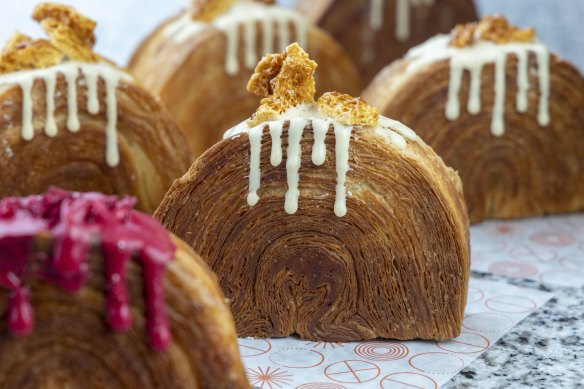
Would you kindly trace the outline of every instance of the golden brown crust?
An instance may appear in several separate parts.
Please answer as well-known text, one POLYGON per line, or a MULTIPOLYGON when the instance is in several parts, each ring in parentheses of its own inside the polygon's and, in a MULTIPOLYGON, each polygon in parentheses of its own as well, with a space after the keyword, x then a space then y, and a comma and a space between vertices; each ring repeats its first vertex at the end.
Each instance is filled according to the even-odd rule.
POLYGON ((96 39, 93 33, 95 22, 76 12, 73 8, 58 4, 48 3, 40 3, 33 12, 33 19, 39 22, 50 37, 50 41, 39 39, 35 40, 17 32, 7 43, 3 50, 0 59, 0 74, 22 70, 47 67, 55 65, 66 59, 87 62, 96 62, 100 57, 91 50, 96 39))
MULTIPOLYGON (((436 1, 431 5, 412 6, 410 10, 411 14, 411 32, 409 40, 401 41, 396 38, 396 15, 397 1, 384 1, 382 16, 383 25, 377 30, 373 30, 370 23, 372 0, 298 0, 296 7, 303 14, 333 36, 345 49, 350 57, 357 66, 365 84, 369 83, 376 75, 382 69, 388 64, 404 55, 410 48, 437 34, 450 32, 455 25, 477 20, 477 15, 473 0, 444 0, 436 1)), ((329 89, 337 90, 347 93, 356 94, 345 89, 329 89)), ((322 67, 322 63, 317 61, 322 67)))
MULTIPOLYGON (((382 114, 396 118, 411 127, 450 165, 460 173, 472 223, 492 218, 503 219, 528 217, 538 215, 579 211, 584 209, 584 147, 584 111, 580 108, 584 103, 584 78, 574 66, 552 55, 550 59, 550 95, 549 99, 551 123, 543 128, 537 122, 539 100, 537 72, 529 72, 528 112, 520 113, 516 110, 517 82, 517 58, 512 55, 506 62, 505 122, 509 123, 502 137, 494 137, 490 131, 494 102, 493 88, 495 75, 493 65, 487 65, 483 68, 481 87, 481 112, 473 116, 462 108, 460 118, 451 122, 444 115, 450 76, 449 60, 440 61, 412 72, 406 72, 409 62, 405 60, 397 61, 382 72, 363 93, 364 98, 380 108, 382 114)), ((459 96, 461 103, 468 101, 470 86, 469 76, 465 74, 459 96)), ((528 66, 532 69, 537 69, 536 57, 531 53, 528 66)))
POLYGON ((515 42, 533 42, 535 38, 535 31, 533 28, 521 29, 512 25, 502 16, 485 16, 479 23, 470 23, 463 25, 457 25, 451 33, 452 38, 449 46, 460 48, 471 46, 475 43, 477 39, 494 42, 498 44, 503 44, 515 42))
POLYGON ((378 109, 369 105, 359 97, 355 97, 337 92, 327 92, 320 97, 317 102, 317 107, 322 114, 342 124, 349 125, 356 125, 377 126, 379 119, 379 114, 378 109))
POLYGON ((77 86, 77 102, 80 130, 74 134, 67 129, 68 112, 67 83, 63 76, 58 76, 55 92, 55 118, 58 129, 56 137, 49 137, 44 134, 46 118, 46 92, 44 82, 40 79, 35 81, 31 90, 35 134, 33 140, 27 141, 22 138, 22 94, 19 86, 8 86, 0 90, 0 168, 3 173, 0 177, 0 197, 26 195, 45 192, 51 184, 74 191, 97 191, 109 194, 129 194, 138 197, 138 208, 149 213, 155 209, 173 181, 187 170, 192 158, 181 131, 163 106, 152 96, 140 87, 122 80, 116 92, 118 121, 116 126, 121 163, 114 167, 108 166, 105 161, 106 139, 105 129, 107 125, 105 85, 101 79, 98 84, 99 114, 87 113, 87 89, 81 85, 77 86))
MULTIPOLYGON (((402 339, 441 339, 457 336, 463 319, 469 270, 468 221, 459 178, 428 146, 419 141, 407 141, 406 150, 397 150, 372 128, 357 130, 351 138, 349 165, 346 186, 347 215, 339 219, 333 212, 336 191, 335 140, 331 132, 326 136, 326 162, 319 167, 311 163, 311 151, 314 139, 310 126, 305 130, 301 143, 300 194, 298 211, 292 215, 285 213, 283 205, 286 189, 286 162, 274 168, 270 161, 271 135, 264 130, 260 163, 262 178, 258 203, 251 207, 245 202, 248 189, 249 141, 247 134, 227 139, 214 146, 196 161, 185 176, 176 181, 155 214, 163 224, 195 248, 217 273, 223 289, 231 301, 239 336, 285 336, 295 333, 309 340, 344 341, 382 337, 402 339)), ((288 125, 285 121, 282 142, 286 148, 288 125)))
MULTIPOLYGON (((132 327, 126 332, 113 333, 107 327, 105 317, 105 290, 103 262, 99 250, 95 249, 89 259, 91 277, 79 293, 71 294, 58 287, 39 281, 26 281, 30 288, 36 324, 35 330, 28 337, 16 338, 9 335, 5 320, 0 320, 0 387, 57 389, 67 387, 101 388, 105 387, 128 388, 163 388, 178 387, 201 388, 249 388, 239 357, 235 330, 231 316, 215 276, 198 255, 176 237, 172 238, 177 247, 176 258, 167 267, 164 284, 166 308, 174 341, 166 352, 156 352, 150 348, 145 330, 145 309, 141 267, 133 261, 128 264, 127 281, 133 321, 132 327)), ((5 311, 8 292, 0 288, 0 313, 5 311)))
POLYGON ((254 73, 247 86, 248 91, 261 96, 259 93, 267 92, 266 98, 262 99, 260 106, 248 122, 250 127, 274 119, 288 108, 300 105, 313 103, 316 91, 314 75, 317 65, 296 42, 287 47, 285 52, 281 54, 268 54, 258 64, 254 73))
MULTIPOLYGON (((259 99, 247 92, 245 88, 253 72, 245 68, 240 57, 241 70, 235 75, 230 75, 225 72, 226 39, 222 32, 216 29, 204 29, 187 40, 180 42, 167 35, 165 29, 175 21, 184 18, 184 12, 167 21, 153 32, 140 46, 130 62, 130 69, 143 83, 149 90, 160 97, 176 119, 185 133, 192 151, 196 157, 221 139, 225 130, 249 118, 258 107, 259 99), (227 96, 230 104, 225 104, 227 96), (202 72, 206 77, 199 77, 202 72)), ((317 94, 330 90, 339 90, 351 94, 358 94, 361 88, 360 77, 356 68, 339 45, 328 34, 313 26, 309 26, 307 33, 309 53, 313 59, 319 63, 321 71, 316 72, 317 94)), ((273 42, 279 42, 280 36, 276 28, 273 42)), ((243 40, 241 40, 237 51, 243 53, 243 40)), ((258 21, 257 29, 261 32, 261 25, 258 21)), ((256 47, 261 48, 262 44, 258 41, 256 47)))

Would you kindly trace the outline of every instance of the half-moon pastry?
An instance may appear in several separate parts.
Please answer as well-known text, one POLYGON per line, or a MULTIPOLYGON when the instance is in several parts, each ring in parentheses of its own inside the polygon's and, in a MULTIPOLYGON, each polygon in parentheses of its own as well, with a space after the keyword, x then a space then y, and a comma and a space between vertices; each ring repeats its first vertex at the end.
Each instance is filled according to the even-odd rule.
POLYGON ((456 24, 469 22, 477 19, 475 8, 472 0, 298 0, 297 9, 309 19, 331 34, 343 47, 357 65, 366 84, 385 66, 403 55, 412 47, 439 33, 445 33, 451 30, 456 24))
POLYGON ((74 193, 52 188, 45 194, 21 198, 6 198, 0 202, 0 368, 0 387, 5 388, 187 388, 249 388, 240 360, 234 324, 215 276, 204 262, 183 242, 170 234, 153 218, 132 209, 135 199, 107 196, 97 193, 74 193))
POLYGON ((32 15, 48 33, 50 40, 32 38, 16 33, 1 52, 0 60, 0 197, 26 195, 44 192, 51 185, 79 191, 97 191, 110 194, 130 194, 138 198, 138 208, 150 213, 155 209, 175 178, 185 173, 192 160, 181 131, 162 105, 152 96, 137 84, 129 74, 93 52, 95 23, 65 6, 50 4, 39 4, 32 15))
POLYGON ((471 221, 476 222, 489 218, 515 218, 580 210, 584 209, 584 109, 584 78, 573 65, 550 53, 544 45, 536 40, 534 29, 519 30, 500 17, 488 17, 479 23, 456 27, 450 36, 438 36, 411 51, 406 57, 383 70, 364 92, 364 96, 386 115, 390 115, 415 128, 420 136, 444 159, 445 163, 458 171, 461 177, 471 221))
POLYGON ((308 340, 347 341, 381 337, 401 339, 441 339, 457 336, 463 317, 469 273, 468 220, 459 178, 413 131, 400 123, 384 117, 360 99, 334 92, 326 93, 314 102, 314 72, 316 65, 298 45, 292 45, 282 54, 266 56, 259 64, 248 86, 249 91, 265 97, 253 117, 227 132, 226 138, 199 157, 185 176, 175 182, 155 214, 163 224, 197 250, 218 275, 221 287, 230 300, 239 336, 285 336, 295 333, 308 340))
POLYGON ((357 69, 341 47, 325 32, 310 24, 299 14, 292 10, 258 1, 244 0, 203 0, 192 2, 191 8, 168 20, 155 30, 138 48, 129 65, 131 70, 152 93, 160 96, 183 130, 193 153, 197 156, 222 138, 223 131, 250 116, 258 105, 259 99, 245 92, 245 87, 260 56, 278 50, 282 51, 291 43, 296 41, 320 62, 324 70, 317 75, 318 90, 341 90, 356 94, 363 86, 357 69))

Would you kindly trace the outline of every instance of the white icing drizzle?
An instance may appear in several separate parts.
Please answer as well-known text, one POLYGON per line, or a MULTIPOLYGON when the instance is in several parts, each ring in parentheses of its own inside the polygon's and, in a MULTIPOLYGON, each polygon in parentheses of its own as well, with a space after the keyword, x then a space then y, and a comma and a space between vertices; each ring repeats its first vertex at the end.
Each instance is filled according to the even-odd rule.
MULTIPOLYGON (((405 41, 409 39, 411 35, 411 10, 413 7, 426 6, 430 6, 434 4, 435 0, 396 0, 395 17, 395 36, 398 41, 405 41)), ((371 29, 377 31, 381 29, 383 25, 383 18, 384 4, 386 0, 370 0, 371 2, 370 6, 369 23, 371 29)))
POLYGON ((227 41, 225 57, 225 70, 228 75, 236 75, 240 70, 238 51, 240 40, 240 30, 243 30, 243 65, 248 69, 253 69, 257 64, 259 58, 257 49, 261 49, 261 55, 274 52, 275 32, 279 35, 277 51, 283 52, 287 46, 296 41, 303 49, 307 50, 307 43, 308 23, 302 16, 295 11, 276 6, 248 1, 244 1, 235 4, 224 14, 209 23, 193 21, 188 13, 184 15, 165 27, 164 33, 166 37, 170 37, 177 43, 184 43, 204 29, 209 27, 216 28, 222 31, 227 41), (262 47, 257 47, 257 33, 261 33, 262 47), (261 32, 258 32, 258 22, 261 26, 261 32))
MULTIPOLYGON (((346 176, 349 170, 349 158, 350 142, 352 131, 355 126, 341 124, 327 117, 323 117, 313 105, 303 105, 291 108, 282 114, 278 120, 267 122, 251 128, 244 121, 227 131, 224 135, 224 139, 238 136, 247 132, 250 144, 249 185, 247 199, 248 205, 253 206, 257 204, 259 200, 258 190, 261 183, 261 169, 260 164, 262 140, 264 129, 269 129, 272 143, 270 161, 273 166, 279 166, 282 160, 282 143, 281 139, 284 123, 288 121, 288 143, 286 156, 287 186, 284 208, 287 213, 294 214, 298 210, 299 188, 299 173, 301 166, 302 154, 301 143, 304 132, 308 125, 312 126, 314 137, 311 159, 314 164, 318 166, 323 164, 326 159, 326 136, 330 127, 333 127, 335 139, 335 162, 337 177, 334 211, 336 216, 341 217, 346 216, 346 192, 345 188, 346 176)), ((379 126, 373 130, 398 149, 406 148, 406 139, 416 141, 417 135, 410 129, 400 122, 380 116, 379 126)))
POLYGON ((46 90, 46 107, 45 130, 45 134, 50 137, 56 136, 58 128, 56 124, 54 114, 55 106, 54 95, 55 97, 56 78, 52 77, 47 77, 44 79, 46 90))
POLYGON ((303 118, 292 118, 289 123, 288 135, 287 158, 286 166, 287 172, 287 179, 288 189, 285 195, 285 204, 284 206, 286 213, 293 214, 297 211, 299 194, 298 186, 299 180, 299 171, 301 163, 301 146, 300 144, 305 126, 308 124, 307 120, 303 118))
POLYGON ((282 159, 281 134, 282 135, 284 121, 278 121, 269 123, 269 128, 271 136, 272 145, 271 152, 271 163, 273 166, 277 166, 281 163, 282 159))
POLYGON ((505 126, 506 64, 508 55, 516 55, 518 63, 516 107, 518 112, 523 113, 528 110, 528 93, 530 86, 528 77, 529 65, 529 56, 533 51, 537 60, 539 87, 538 122, 540 126, 546 126, 550 123, 549 106, 550 74, 549 65, 549 52, 545 46, 538 42, 530 43, 520 43, 498 44, 486 41, 480 41, 469 47, 463 48, 448 47, 451 38, 447 35, 440 35, 429 40, 423 44, 410 50, 406 57, 411 60, 406 71, 409 73, 440 60, 449 59, 450 63, 450 77, 447 103, 445 109, 445 116, 450 120, 457 120, 460 115, 460 106, 459 95, 465 70, 470 73, 469 99, 467 105, 468 113, 477 114, 481 111, 481 82, 482 72, 486 64, 495 64, 493 117, 491 123, 491 131, 493 135, 500 136, 504 134, 505 126))
POLYGON ((346 206, 346 198, 345 187, 346 175, 349 169, 349 151, 351 132, 354 126, 341 125, 335 122, 334 126, 335 142, 335 160, 337 176, 336 193, 334 208, 335 216, 340 217, 345 216, 347 211, 346 206))
POLYGON ((45 126, 44 130, 47 136, 54 137, 57 133, 57 127, 54 115, 55 107, 55 90, 58 74, 63 75, 67 84, 67 104, 68 108, 67 129, 72 132, 80 130, 77 101, 77 88, 82 74, 84 78, 87 90, 87 111, 91 114, 98 114, 100 109, 97 94, 97 84, 99 79, 104 80, 106 91, 106 112, 107 122, 105 130, 106 138, 106 148, 105 155, 108 166, 116 166, 119 162, 119 153, 117 139, 117 109, 116 90, 120 80, 132 80, 131 76, 108 64, 102 63, 84 63, 71 61, 48 68, 21 71, 10 73, 0 76, 0 86, 11 85, 19 85, 22 92, 22 138, 30 141, 34 136, 34 127, 32 89, 35 79, 43 80, 46 89, 45 102, 46 109, 45 126))
POLYGON ((321 165, 325 162, 326 156, 326 146, 325 142, 327 133, 331 122, 327 120, 313 120, 312 124, 314 136, 314 141, 312 149, 312 162, 316 165, 321 165))

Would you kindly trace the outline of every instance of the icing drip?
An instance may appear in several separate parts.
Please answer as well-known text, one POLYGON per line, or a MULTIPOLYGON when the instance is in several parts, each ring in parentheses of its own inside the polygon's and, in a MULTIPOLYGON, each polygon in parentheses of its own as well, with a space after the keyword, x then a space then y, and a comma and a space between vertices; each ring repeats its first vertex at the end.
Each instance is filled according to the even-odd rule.
MULTIPOLYGON (((261 182, 261 170, 260 165, 262 138, 264 129, 268 127, 272 142, 270 161, 273 166, 278 166, 282 160, 282 143, 281 139, 284 123, 288 121, 288 139, 286 168, 288 189, 285 195, 285 201, 284 208, 287 213, 293 214, 298 210, 299 188, 299 172, 301 165, 301 141, 305 128, 311 125, 313 130, 314 138, 311 157, 312 163, 318 166, 324 164, 326 157, 326 135, 332 125, 335 138, 335 163, 337 176, 336 193, 334 208, 335 216, 342 217, 346 215, 346 192, 345 188, 346 176, 349 169, 349 150, 352 131, 355 126, 341 124, 320 115, 310 106, 292 107, 282 114, 280 120, 264 123, 250 129, 244 122, 227 131, 224 136, 224 140, 247 132, 250 144, 249 187, 247 198, 248 205, 253 206, 259 202, 258 190, 261 182), (308 114, 304 116, 299 117, 298 114, 308 114)), ((374 130, 391 144, 399 149, 406 148, 406 139, 415 141, 417 136, 411 129, 399 122, 380 116, 379 127, 374 130)))
POLYGON ((287 158, 286 166, 287 172, 287 179, 288 189, 285 195, 285 211, 290 214, 293 214, 297 211, 299 194, 298 186, 299 180, 299 171, 301 163, 301 146, 300 144, 305 126, 309 123, 304 118, 292 118, 289 123, 288 135, 287 158))
POLYGON ((133 210, 135 200, 130 198, 119 199, 95 193, 71 193, 52 188, 45 195, 22 198, 8 198, 0 201, 0 285, 10 289, 8 305, 8 326, 13 334, 21 336, 29 334, 33 330, 34 319, 28 291, 22 284, 23 279, 35 276, 71 292, 79 291, 89 277, 87 259, 93 238, 99 237, 105 263, 107 315, 108 324, 113 331, 123 331, 129 329, 132 323, 125 274, 126 263, 136 254, 142 264, 146 299, 147 332, 154 349, 165 350, 171 342, 171 335, 164 307, 163 276, 166 265, 174 256, 175 248, 166 230, 156 221, 149 216, 133 210), (46 259, 41 260, 32 252, 34 238, 42 231, 50 231, 53 241, 53 249, 46 259))
POLYGON ((540 126, 546 126, 550 123, 549 108, 550 74, 549 65, 549 51, 540 43, 513 43, 501 45, 485 41, 480 41, 473 46, 461 49, 448 46, 450 40, 450 36, 438 36, 411 50, 406 57, 411 60, 407 70, 408 74, 422 67, 441 60, 450 59, 450 77, 448 95, 445 111, 445 116, 450 120, 457 120, 460 115, 460 106, 459 95, 465 70, 470 73, 469 99, 467 105, 468 113, 477 114, 481 111, 481 82, 482 72, 486 64, 494 64, 495 71, 494 84, 494 101, 491 131, 494 136, 502 136, 505 131, 505 125, 506 65, 508 55, 515 55, 517 59, 517 94, 515 103, 517 111, 523 113, 528 111, 528 93, 530 86, 528 77, 529 65, 529 56, 532 52, 536 55, 540 95, 539 99, 537 120, 540 126))
POLYGON ((284 51, 293 41, 297 41, 300 46, 307 49, 307 42, 308 24, 301 15, 293 11, 279 7, 250 2, 236 3, 227 13, 207 24, 191 20, 188 13, 167 26, 164 33, 167 37, 171 37, 177 43, 184 43, 205 28, 211 26, 221 30, 226 38, 225 70, 228 75, 236 75, 240 69, 238 51, 240 40, 240 30, 243 30, 244 66, 248 69, 253 69, 261 56, 276 51, 284 51), (262 52, 259 56, 257 44, 258 24, 260 25, 262 46, 262 52), (274 48, 275 35, 276 31, 278 35, 278 47, 274 48), (290 34, 294 30, 294 35, 290 34))
POLYGON ((312 162, 316 165, 321 165, 324 163, 326 156, 326 146, 325 141, 328 130, 331 123, 327 120, 328 121, 317 120, 313 120, 312 124, 314 136, 314 142, 312 150, 312 162))
POLYGON ((334 208, 335 215, 338 217, 342 217, 346 215, 346 198, 345 187, 346 175, 349 169, 349 150, 351 133, 353 126, 348 126, 336 124, 334 125, 335 141, 335 159, 337 176, 336 193, 334 208))
POLYGON ((116 91, 120 80, 132 80, 129 75, 107 64, 80 63, 71 61, 53 67, 10 73, 0 76, 0 85, 19 85, 22 92, 22 138, 30 141, 34 136, 34 128, 32 87, 35 80, 39 79, 44 82, 46 91, 45 102, 46 109, 45 130, 46 135, 53 137, 58 133, 54 115, 55 107, 55 88, 58 75, 63 75, 67 84, 67 104, 68 110, 67 129, 72 132, 77 132, 80 128, 77 101, 77 89, 80 82, 79 77, 83 75, 87 91, 87 111, 91 114, 98 114, 100 110, 98 95, 98 82, 100 78, 104 81, 106 92, 106 114, 107 120, 106 131, 106 162, 111 168, 119 163, 119 155, 117 139, 117 106, 116 91))
MULTIPOLYGON (((247 201, 250 206, 254 205, 259 201, 259 197, 257 194, 257 190, 259 189, 261 180, 260 165, 261 147, 261 143, 264 125, 262 125, 249 129, 250 155, 249 193, 247 197, 247 201)), ((281 150, 280 152, 280 161, 281 159, 281 150)))
MULTIPOLYGON (((409 39, 411 35, 411 11, 412 7, 426 6, 430 6, 434 4, 435 0, 395 0, 396 4, 395 13, 395 36, 398 41, 405 41, 409 39)), ((381 29, 383 25, 383 20, 384 4, 386 0, 370 0, 371 2, 370 6, 369 23, 371 29, 377 31, 381 29)))

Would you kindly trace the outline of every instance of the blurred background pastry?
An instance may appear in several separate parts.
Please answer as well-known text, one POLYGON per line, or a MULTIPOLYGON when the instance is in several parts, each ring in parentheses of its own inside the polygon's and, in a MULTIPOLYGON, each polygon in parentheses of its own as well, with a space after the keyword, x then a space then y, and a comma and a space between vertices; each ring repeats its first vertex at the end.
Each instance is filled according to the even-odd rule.
POLYGON ((380 69, 401 56, 411 47, 422 42, 435 34, 447 32, 457 24, 472 21, 477 18, 473 0, 306 0, 299 0, 296 6, 298 10, 331 34, 347 51, 358 67, 366 83, 372 79, 380 69))
POLYGON ((21 198, 7 198, 0 201, 0 322, 0 387, 7 388, 226 388, 249 388, 240 360, 234 325, 223 295, 211 270, 186 244, 166 231, 155 219, 132 209, 135 199, 107 196, 97 193, 74 193, 52 188, 45 194, 21 198))
POLYGON ((459 335, 462 323, 469 272, 468 219, 459 178, 413 131, 400 123, 378 115, 378 111, 360 99, 336 92, 325 93, 315 102, 314 72, 316 65, 296 43, 282 54, 267 56, 261 61, 248 85, 250 92, 264 97, 262 104, 251 118, 228 131, 224 139, 198 158, 186 175, 175 182, 155 215, 167 228, 190 244, 209 264, 218 275, 220 284, 230 300, 239 336, 281 337, 296 333, 307 340, 344 341, 375 338, 412 339, 445 339, 459 335))
POLYGON ((417 129, 418 134, 444 159, 445 163, 458 171, 462 179, 471 221, 478 222, 487 218, 514 218, 584 210, 584 97, 584 78, 573 65, 550 52, 546 46, 537 40, 535 30, 518 28, 509 24, 503 17, 485 17, 481 22, 459 26, 449 35, 438 36, 413 49, 402 59, 384 69, 364 92, 364 96, 384 114, 392 116, 417 129))
POLYGON ((183 173, 191 162, 191 156, 181 132, 166 110, 156 99, 137 84, 130 74, 92 51, 95 22, 64 6, 44 3, 35 8, 33 16, 49 35, 49 39, 35 39, 20 33, 15 33, 4 47, 0 59, 0 144, 3 150, 0 154, 0 197, 25 195, 44 192, 51 184, 77 191, 99 191, 105 193, 128 194, 138 197, 138 209, 152 212, 174 179, 183 173))
POLYGON ((361 89, 361 80, 356 68, 344 51, 327 33, 307 22, 303 16, 291 10, 267 2, 248 0, 202 0, 192 2, 190 7, 161 24, 138 48, 130 62, 130 69, 152 93, 159 95, 184 131, 192 151, 196 156, 221 139, 224 130, 252 114, 260 99, 245 92, 245 84, 250 77, 257 62, 264 54, 277 50, 282 50, 289 44, 296 41, 321 63, 327 71, 317 72, 317 87, 322 90, 339 90, 355 93, 361 89))

